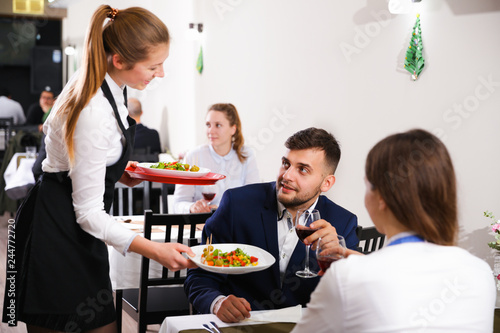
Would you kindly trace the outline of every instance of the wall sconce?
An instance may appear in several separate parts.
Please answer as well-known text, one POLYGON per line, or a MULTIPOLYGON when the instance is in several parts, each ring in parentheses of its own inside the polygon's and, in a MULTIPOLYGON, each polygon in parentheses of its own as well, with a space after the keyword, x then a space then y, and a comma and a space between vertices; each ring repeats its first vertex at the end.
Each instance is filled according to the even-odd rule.
POLYGON ((188 40, 195 41, 199 40, 203 31, 203 24, 201 23, 196 23, 198 24, 193 23, 189 23, 189 28, 186 32, 186 39, 188 40))
MULTIPOLYGON (((68 81, 70 76, 69 71, 69 63, 70 57, 74 56, 76 54, 76 50, 75 45, 71 44, 68 44, 64 49, 66 63, 65 74, 65 78, 66 84, 68 81)), ((75 61, 74 58, 73 61, 75 61)))
POLYGON ((196 26, 196 31, 197 29, 198 33, 202 33, 203 31, 203 24, 201 23, 196 24, 192 23, 189 23, 189 29, 194 29, 196 26))
POLYGON ((64 51, 67 56, 69 56, 74 55, 76 51, 74 45, 69 45, 65 47, 64 51))

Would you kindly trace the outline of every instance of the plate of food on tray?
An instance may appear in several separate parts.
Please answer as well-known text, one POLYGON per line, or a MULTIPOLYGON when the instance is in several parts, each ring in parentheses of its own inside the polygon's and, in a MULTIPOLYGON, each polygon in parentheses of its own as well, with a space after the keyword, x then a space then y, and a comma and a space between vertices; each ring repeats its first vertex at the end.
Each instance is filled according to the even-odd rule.
POLYGON ((191 248, 195 255, 194 257, 187 257, 191 260, 199 267, 210 272, 225 274, 243 274, 255 272, 267 269, 275 263, 275 258, 268 252, 258 247, 246 244, 230 243, 222 244, 208 244, 195 246, 191 248))
POLYGON ((171 162, 138 163, 136 169, 146 174, 160 176, 172 177, 195 178, 203 177, 207 175, 210 171, 209 169, 200 167, 195 165, 191 165, 183 163, 176 161, 171 162))

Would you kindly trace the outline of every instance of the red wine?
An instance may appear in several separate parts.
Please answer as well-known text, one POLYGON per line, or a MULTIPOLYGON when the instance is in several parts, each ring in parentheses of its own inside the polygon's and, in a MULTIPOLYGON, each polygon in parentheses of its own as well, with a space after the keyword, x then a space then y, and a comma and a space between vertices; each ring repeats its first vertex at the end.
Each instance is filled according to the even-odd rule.
POLYGON ((318 257, 317 260, 320 267, 323 272, 324 272, 329 268, 332 263, 340 259, 341 258, 329 257, 318 257))
POLYGON ((299 238, 303 243, 305 241, 303 240, 312 234, 316 231, 318 230, 316 229, 309 229, 311 228, 305 229, 300 229, 296 228, 296 232, 299 238))
POLYGON ((202 193, 203 196, 205 200, 209 201, 213 200, 216 195, 216 193, 202 193))

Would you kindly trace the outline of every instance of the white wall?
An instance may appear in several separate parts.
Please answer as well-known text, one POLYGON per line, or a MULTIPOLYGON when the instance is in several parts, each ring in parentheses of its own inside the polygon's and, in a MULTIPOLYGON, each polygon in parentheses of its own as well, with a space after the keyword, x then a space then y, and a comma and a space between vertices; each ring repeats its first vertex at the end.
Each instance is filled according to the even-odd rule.
MULTIPOLYGON (((382 138, 395 132, 420 127, 437 133, 447 145, 453 157, 459 181, 460 203, 461 245, 484 258, 491 254, 485 243, 492 238, 487 231, 488 221, 481 216, 484 210, 496 210, 500 216, 497 190, 500 184, 495 165, 499 160, 500 133, 497 129, 500 119, 500 67, 497 60, 500 49, 500 40, 495 37, 500 28, 500 5, 489 1, 422 1, 420 11, 426 66, 420 78, 414 82, 403 68, 404 56, 416 17, 414 13, 403 15, 389 15, 387 1, 276 0, 228 1, 199 1, 195 3, 201 7, 205 26, 205 72, 197 80, 197 111, 202 118, 207 105, 220 101, 231 101, 238 107, 243 121, 245 137, 256 148, 259 166, 264 180, 274 180, 286 138, 297 130, 310 126, 322 127, 334 133, 342 144, 343 154, 337 174, 337 183, 327 195, 357 214, 361 225, 372 225, 363 205, 364 186, 363 177, 364 160, 369 149, 382 138), (454 105, 462 105, 463 113, 454 112, 454 105), (483 80, 495 82, 486 87, 483 80)), ((202 121, 197 129, 202 132, 202 121)))
MULTIPOLYGON (((496 173, 499 164, 500 72, 498 57, 500 50, 500 3, 486 0, 423 0, 420 10, 426 67, 418 80, 413 82, 402 66, 415 18, 415 14, 389 15, 386 0, 191 0, 170 0, 166 1, 109 1, 121 8, 135 3, 153 10, 164 20, 174 36, 170 57, 166 64, 168 75, 157 88, 147 92, 146 125, 165 131, 165 109, 167 114, 171 148, 176 154, 204 141, 204 119, 207 106, 217 102, 232 102, 240 112, 246 141, 255 148, 262 179, 267 181, 275 179, 285 139, 296 131, 311 126, 322 127, 332 132, 342 144, 343 154, 337 174, 337 182, 327 196, 358 215, 361 226, 372 225, 363 205, 364 186, 363 179, 364 160, 368 151, 377 141, 392 133, 418 127, 433 131, 441 137, 449 149, 455 164, 459 184, 461 233, 460 245, 481 257, 491 261, 491 255, 486 243, 493 238, 487 233, 489 221, 482 217, 483 210, 492 210, 500 217, 499 195, 500 179, 496 173), (191 20, 203 22, 204 72, 200 76, 195 70, 198 45, 178 38, 191 20)), ((68 8, 68 36, 82 36, 82 30, 99 1, 81 1, 68 8), (73 22, 79 22, 79 28, 73 28, 73 22)))

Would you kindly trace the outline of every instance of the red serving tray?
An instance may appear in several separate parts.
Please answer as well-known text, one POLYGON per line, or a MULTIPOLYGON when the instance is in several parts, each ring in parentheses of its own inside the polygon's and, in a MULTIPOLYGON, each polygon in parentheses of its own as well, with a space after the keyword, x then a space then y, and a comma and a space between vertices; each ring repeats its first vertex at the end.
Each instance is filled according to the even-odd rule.
POLYGON ((202 177, 177 177, 163 176, 147 174, 135 168, 131 167, 127 167, 125 170, 129 175, 129 176, 133 178, 145 180, 153 182, 165 183, 187 185, 210 185, 215 184, 218 180, 225 179, 227 176, 211 172, 206 175, 202 177))

